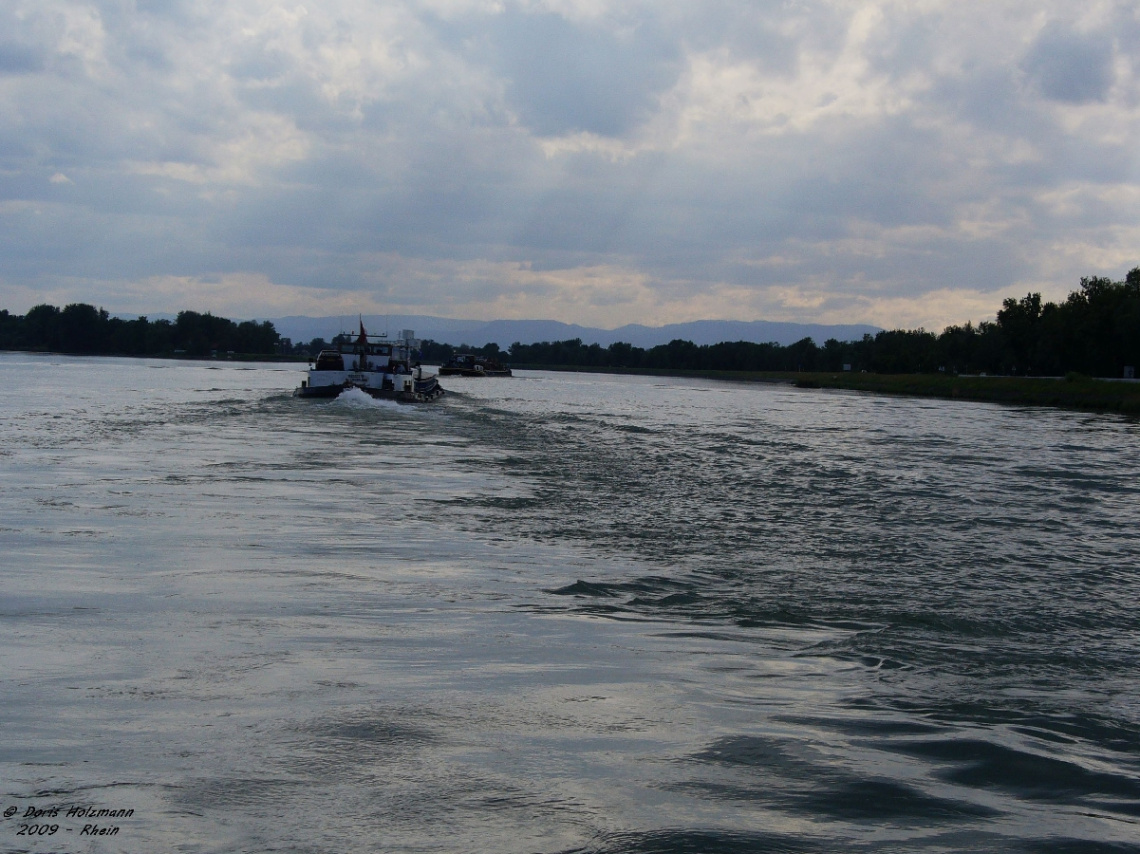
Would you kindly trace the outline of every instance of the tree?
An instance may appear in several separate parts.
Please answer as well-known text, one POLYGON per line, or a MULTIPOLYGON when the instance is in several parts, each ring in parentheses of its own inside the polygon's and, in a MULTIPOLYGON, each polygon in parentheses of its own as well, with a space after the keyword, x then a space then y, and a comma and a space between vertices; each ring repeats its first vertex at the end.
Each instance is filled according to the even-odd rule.
POLYGON ((61 338, 59 317, 60 311, 57 307, 45 304, 35 306, 27 312, 23 321, 25 345, 33 349, 59 350, 61 338))
POLYGON ((1042 316, 1042 299, 1040 293, 1030 293, 1019 301, 1009 297, 1003 301, 1003 309, 997 313, 997 325, 1008 341, 1013 361, 1012 372, 1029 373, 1037 359, 1039 331, 1039 322, 1042 316))
POLYGON ((61 340, 61 348, 64 352, 75 353, 89 353, 102 352, 105 337, 104 333, 108 318, 108 313, 89 304, 75 303, 66 306, 59 315, 59 328, 61 340))

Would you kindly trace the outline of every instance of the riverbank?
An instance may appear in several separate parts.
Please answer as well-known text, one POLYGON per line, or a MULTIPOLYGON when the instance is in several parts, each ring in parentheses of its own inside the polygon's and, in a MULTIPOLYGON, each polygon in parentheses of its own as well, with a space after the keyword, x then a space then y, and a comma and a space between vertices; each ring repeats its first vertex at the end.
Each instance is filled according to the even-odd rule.
POLYGON ((1140 414, 1140 384, 1082 377, 1064 378, 1040 378, 927 375, 815 374, 795 379, 795 384, 802 388, 836 388, 879 393, 991 402, 1022 406, 1043 406, 1081 410, 1140 414))
POLYGON ((54 355, 76 357, 122 358, 214 362, 277 362, 300 363, 311 361, 309 356, 286 354, 268 354, 233 352, 207 354, 165 351, 156 353, 125 353, 121 352, 99 353, 85 353, 61 351, 42 348, 0 348, 0 352, 23 353, 38 355, 54 355))
POLYGON ((554 366, 513 365, 521 369, 572 370, 587 372, 696 377, 728 381, 786 383, 805 389, 839 389, 874 393, 980 401, 1022 406, 1042 406, 1089 411, 1140 414, 1140 383, 1115 381, 1078 376, 1063 378, 1042 378, 995 376, 960 376, 941 374, 883 374, 844 372, 779 372, 591 369, 587 368, 562 368, 554 366))

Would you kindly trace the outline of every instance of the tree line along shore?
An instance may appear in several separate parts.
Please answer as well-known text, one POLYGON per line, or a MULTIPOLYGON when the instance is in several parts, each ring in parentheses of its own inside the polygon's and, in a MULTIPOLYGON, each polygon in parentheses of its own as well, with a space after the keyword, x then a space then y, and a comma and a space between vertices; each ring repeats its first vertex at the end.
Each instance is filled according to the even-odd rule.
MULTIPOLYGON (((784 346, 773 343, 728 342, 699 346, 681 339, 645 350, 620 342, 604 348, 596 344, 587 345, 579 340, 512 345, 504 355, 495 343, 472 351, 482 355, 508 359, 513 365, 610 369, 752 372, 863 372, 882 374, 983 374, 1027 377, 1063 376, 1072 372, 1098 377, 1119 378, 1140 366, 1140 266, 1129 272, 1123 281, 1088 276, 1062 303, 1043 303, 1040 294, 1032 293, 1021 299, 1006 299, 995 320, 947 327, 940 335, 922 329, 882 331, 855 341, 828 340, 821 346, 809 338, 784 346)), ((429 353, 432 360, 448 357, 456 348, 435 344, 429 353)))
MULTIPOLYGON (((1040 293, 1005 300, 994 321, 946 327, 939 335, 922 329, 882 331, 855 341, 828 340, 819 346, 809 337, 790 345, 736 341, 702 346, 682 340, 644 349, 620 342, 605 347, 576 340, 511 345, 505 352, 495 343, 476 348, 423 341, 421 357, 426 363, 444 362, 456 352, 469 352, 507 361, 517 367, 693 375, 742 380, 791 381, 798 385, 1130 412, 1140 412, 1140 384, 1092 382, 1091 378, 1130 378, 1140 364, 1140 270, 1137 266, 1118 282, 1104 277, 1086 277, 1061 303, 1043 302, 1040 293)), ((174 320, 120 319, 90 305, 78 303, 61 308, 40 304, 21 317, 0 309, 0 349, 107 355, 211 357, 306 357, 330 345, 322 339, 295 344, 279 335, 271 322, 239 321, 183 310, 174 320)))
POLYGON ((174 321, 163 319, 151 321, 145 316, 130 320, 113 317, 104 309, 76 302, 61 309, 51 305, 37 305, 21 317, 0 309, 0 350, 38 351, 85 355, 156 356, 184 356, 204 358, 235 354, 261 356, 281 354, 281 338, 271 322, 242 321, 237 322, 210 314, 187 311, 180 312, 174 321))

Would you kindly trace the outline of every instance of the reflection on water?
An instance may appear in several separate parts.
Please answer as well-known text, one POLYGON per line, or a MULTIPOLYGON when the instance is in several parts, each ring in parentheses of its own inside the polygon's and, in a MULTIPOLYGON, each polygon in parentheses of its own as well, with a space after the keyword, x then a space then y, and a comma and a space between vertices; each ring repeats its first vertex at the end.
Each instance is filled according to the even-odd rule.
POLYGON ((0 535, 5 555, 0 600, 4 803, 20 810, 0 828, 9 851, 378 851, 611 852, 1137 850, 1140 834, 1138 637, 1138 424, 1114 417, 695 381, 526 373, 509 380, 449 380, 450 395, 426 408, 358 400, 294 401, 295 368, 0 354, 0 535), (134 809, 115 836, 76 838, 83 826, 66 808, 134 809), (64 807, 56 836, 22 837, 16 829, 27 808, 64 807))

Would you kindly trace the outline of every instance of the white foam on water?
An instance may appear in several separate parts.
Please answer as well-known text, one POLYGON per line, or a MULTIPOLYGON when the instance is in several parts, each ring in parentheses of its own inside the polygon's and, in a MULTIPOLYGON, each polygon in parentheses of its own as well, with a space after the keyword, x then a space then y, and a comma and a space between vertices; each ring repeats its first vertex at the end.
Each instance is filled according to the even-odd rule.
POLYGON ((351 406, 357 408, 377 408, 395 412, 405 412, 407 407, 393 400, 380 399, 374 398, 359 388, 354 387, 345 390, 335 398, 335 403, 351 406))

